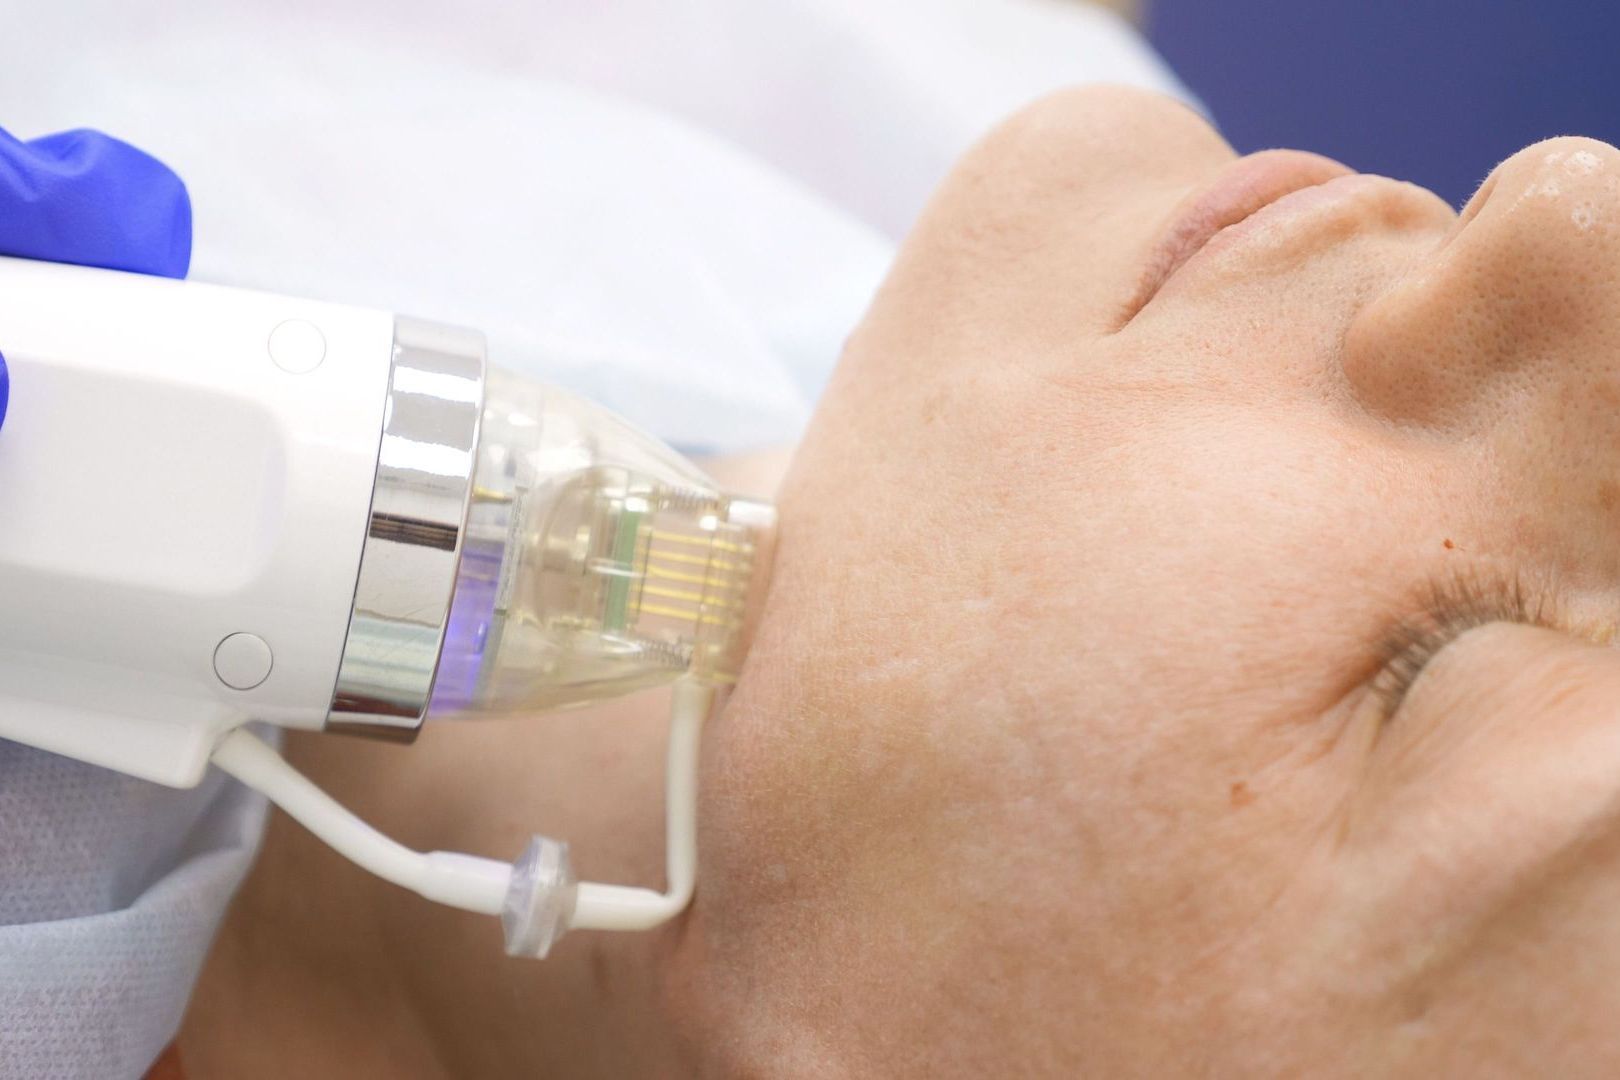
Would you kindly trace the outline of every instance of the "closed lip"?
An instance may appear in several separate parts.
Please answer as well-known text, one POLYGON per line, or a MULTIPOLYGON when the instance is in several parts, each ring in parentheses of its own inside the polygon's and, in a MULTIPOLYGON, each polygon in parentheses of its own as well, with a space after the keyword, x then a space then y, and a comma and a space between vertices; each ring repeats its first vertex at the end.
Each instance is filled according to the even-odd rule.
POLYGON ((1269 150, 1243 157, 1225 167, 1212 183, 1187 197, 1174 212, 1153 245, 1131 313, 1139 312, 1165 285, 1173 275, 1218 234, 1296 192, 1354 174, 1351 169, 1331 159, 1303 151, 1269 150))

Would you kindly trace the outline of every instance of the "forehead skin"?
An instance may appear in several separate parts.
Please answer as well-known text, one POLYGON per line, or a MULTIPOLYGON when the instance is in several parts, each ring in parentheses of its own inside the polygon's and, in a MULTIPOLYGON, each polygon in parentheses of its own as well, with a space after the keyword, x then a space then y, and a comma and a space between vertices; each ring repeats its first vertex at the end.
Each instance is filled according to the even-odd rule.
MULTIPOLYGON (((1531 205, 1548 220, 1457 233, 1453 213, 1427 192, 1399 184, 1292 230, 1214 255, 1136 312, 1152 240, 1178 203, 1234 157, 1200 119, 1173 104, 1118 90, 1052 98, 1009 122, 965 160, 928 210, 844 358, 781 494, 784 526, 772 592, 744 677, 706 746, 700 897, 674 958, 669 998, 704 1072, 820 1076, 1140 1074, 1222 1066, 1284 1071, 1365 1036, 1432 938, 1393 931, 1401 896, 1356 888, 1366 908, 1345 908, 1349 837, 1372 836, 1366 880, 1410 862, 1362 806, 1378 731, 1370 686, 1390 632, 1460 565, 1483 577, 1521 571, 1577 582, 1570 608, 1612 601, 1615 564, 1592 530, 1613 525, 1589 437, 1620 435, 1604 416, 1579 440, 1553 429, 1558 402, 1615 389, 1607 371, 1551 364, 1572 333, 1545 310, 1567 292, 1566 207, 1531 205), (1541 295, 1515 326, 1492 295, 1541 295), (1470 368, 1431 366, 1466 352, 1470 368)), ((1479 912, 1441 904, 1424 928, 1481 925, 1479 912)), ((1581 322, 1582 349, 1601 346, 1614 325, 1607 308, 1581 322)), ((1514 639, 1491 645, 1519 658, 1541 647, 1514 639)), ((1515 883, 1528 853, 1496 876, 1515 883)), ((1480 875, 1460 854, 1449 873, 1480 875)))

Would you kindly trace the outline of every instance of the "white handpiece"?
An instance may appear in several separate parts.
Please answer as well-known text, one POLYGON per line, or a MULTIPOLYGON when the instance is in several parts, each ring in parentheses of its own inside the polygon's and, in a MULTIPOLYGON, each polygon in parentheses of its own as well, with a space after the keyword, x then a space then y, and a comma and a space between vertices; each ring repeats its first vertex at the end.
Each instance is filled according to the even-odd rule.
POLYGON ((504 916, 510 952, 541 956, 567 928, 643 929, 679 913, 693 892, 698 732, 716 693, 737 672, 768 567, 775 517, 768 504, 724 495, 691 463, 619 419, 561 391, 486 368, 482 335, 376 311, 122 273, 0 258, 0 348, 11 370, 11 409, 0 439, 0 736, 176 787, 196 785, 210 761, 267 794, 337 849, 373 871, 438 901, 504 916), (574 882, 563 844, 538 838, 518 864, 404 849, 355 820, 240 726, 250 720, 411 740, 426 716, 528 711, 567 706, 671 682, 677 686, 668 773, 668 887, 666 892, 574 882))
POLYGON ((0 347, 11 369, 13 403, 0 443, 0 735, 170 785, 197 784, 219 735, 249 717, 293 727, 321 729, 331 708, 367 526, 394 345, 394 317, 388 313, 133 275, 0 257, 0 347))

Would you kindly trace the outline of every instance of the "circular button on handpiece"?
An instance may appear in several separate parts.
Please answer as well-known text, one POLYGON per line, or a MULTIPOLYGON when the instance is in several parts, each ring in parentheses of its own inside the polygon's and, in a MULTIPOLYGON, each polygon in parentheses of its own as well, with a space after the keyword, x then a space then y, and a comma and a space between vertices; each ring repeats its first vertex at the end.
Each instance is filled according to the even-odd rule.
POLYGON ((267 680, 273 665, 273 655, 269 646, 262 638, 250 633, 235 633, 224 638, 215 649, 214 668, 220 681, 230 688, 243 691, 255 688, 267 680))
POLYGON ((305 320, 293 319, 281 323, 272 330, 268 340, 268 351, 274 363, 284 371, 293 374, 303 374, 315 370, 323 362, 326 351, 326 340, 317 326, 305 320))

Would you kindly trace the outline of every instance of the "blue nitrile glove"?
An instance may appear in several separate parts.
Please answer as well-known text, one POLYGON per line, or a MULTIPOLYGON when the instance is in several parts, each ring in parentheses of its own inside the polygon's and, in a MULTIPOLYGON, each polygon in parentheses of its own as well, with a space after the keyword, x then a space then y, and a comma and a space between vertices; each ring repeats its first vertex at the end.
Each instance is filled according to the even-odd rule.
MULTIPOLYGON (((0 254, 116 269, 180 278, 188 272, 191 247, 191 207, 183 182, 161 162, 127 144, 92 130, 73 130, 23 142, 0 128, 0 254)), ((4 421, 9 394, 9 380, 4 360, 0 354, 0 426, 4 421)))

